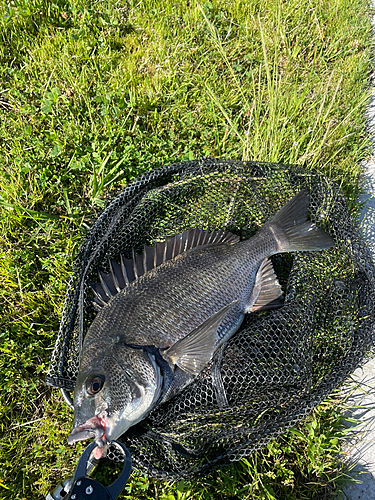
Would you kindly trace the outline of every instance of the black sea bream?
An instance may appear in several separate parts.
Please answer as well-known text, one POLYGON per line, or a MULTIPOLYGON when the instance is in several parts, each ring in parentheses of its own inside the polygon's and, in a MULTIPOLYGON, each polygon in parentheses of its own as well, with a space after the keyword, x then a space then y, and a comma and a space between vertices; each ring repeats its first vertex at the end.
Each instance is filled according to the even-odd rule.
MULTIPOLYGON (((222 231, 211 232, 195 229, 189 230, 152 247, 145 247, 144 253, 129 260, 121 258, 121 265, 111 261, 111 272, 107 275, 100 273, 101 284, 92 285, 96 295, 94 301, 99 310, 84 340, 79 373, 74 394, 75 424, 68 443, 94 437, 100 449, 109 441, 118 438, 131 426, 143 419, 157 405, 168 400, 189 384, 209 363, 219 346, 238 330, 246 314, 282 305, 282 293, 269 257, 283 252, 326 250, 334 245, 332 238, 308 220, 309 197, 307 191, 303 189, 249 239, 240 243, 238 236, 222 231)), ((96 455, 100 457, 101 451, 97 448, 96 455)))

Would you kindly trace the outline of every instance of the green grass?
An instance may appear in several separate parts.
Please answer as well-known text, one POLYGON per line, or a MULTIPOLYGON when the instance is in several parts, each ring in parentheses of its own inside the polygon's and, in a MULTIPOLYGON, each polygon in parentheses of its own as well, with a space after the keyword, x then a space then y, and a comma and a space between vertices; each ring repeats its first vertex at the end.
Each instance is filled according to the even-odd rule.
MULTIPOLYGON (((0 368, 1 372, 0 499, 41 499, 58 480, 71 473, 82 448, 66 446, 73 418, 57 391, 44 386, 44 379, 58 328, 67 281, 78 246, 109 191, 120 188, 144 171, 177 160, 208 156, 302 164, 330 175, 342 186, 352 209, 359 191, 360 161, 365 158, 368 142, 364 128, 364 109, 369 94, 367 86, 371 65, 369 7, 364 0, 215 1, 202 4, 161 1, 12 0, 0 5, 0 220, 2 237, 0 244, 0 368)), ((305 422, 240 463, 201 480, 173 484, 158 482, 134 474, 122 498, 157 498, 161 499, 218 498, 290 499, 327 498, 344 476, 336 457, 341 437, 341 418, 334 401, 320 406, 305 422)))

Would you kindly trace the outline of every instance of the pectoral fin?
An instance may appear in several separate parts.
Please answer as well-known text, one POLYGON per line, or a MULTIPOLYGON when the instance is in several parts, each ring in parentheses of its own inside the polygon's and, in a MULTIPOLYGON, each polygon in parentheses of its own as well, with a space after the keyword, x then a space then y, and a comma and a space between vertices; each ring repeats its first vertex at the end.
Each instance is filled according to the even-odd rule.
POLYGON ((222 321, 228 312, 238 301, 234 301, 223 308, 213 315, 198 327, 192 331, 185 337, 177 342, 163 353, 163 357, 169 362, 176 365, 186 372, 193 375, 197 376, 205 367, 209 363, 220 344, 217 331, 222 321))

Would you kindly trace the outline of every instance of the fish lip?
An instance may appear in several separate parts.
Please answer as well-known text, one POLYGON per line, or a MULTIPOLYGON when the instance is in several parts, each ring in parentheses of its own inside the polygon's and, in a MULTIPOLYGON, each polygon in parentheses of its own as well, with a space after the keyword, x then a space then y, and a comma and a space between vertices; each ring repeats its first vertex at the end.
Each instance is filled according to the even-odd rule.
POLYGON ((108 427, 108 421, 106 412, 101 412, 103 413, 98 414, 79 425, 74 428, 68 438, 68 444, 73 444, 78 441, 85 440, 94 437, 96 442, 100 448, 107 444, 108 440, 106 434, 108 427))
POLYGON ((94 429, 81 429, 77 427, 72 432, 68 438, 68 444, 71 445, 79 441, 85 440, 95 436, 96 433, 94 429))

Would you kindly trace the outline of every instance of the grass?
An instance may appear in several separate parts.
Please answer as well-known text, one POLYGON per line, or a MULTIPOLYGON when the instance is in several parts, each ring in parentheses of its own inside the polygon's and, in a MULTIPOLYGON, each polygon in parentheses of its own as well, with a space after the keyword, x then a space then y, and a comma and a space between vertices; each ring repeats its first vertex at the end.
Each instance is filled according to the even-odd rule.
MULTIPOLYGON (((311 0, 217 1, 178 3, 167 0, 124 1, 89 0, 5 0, 0 6, 0 159, 0 220, 2 237, 0 244, 0 368, 1 372, 0 499, 41 499, 63 477, 71 474, 82 447, 71 448, 66 445, 73 418, 57 391, 43 385, 58 327, 67 281, 75 254, 84 235, 111 189, 119 189, 142 172, 173 161, 205 156, 251 159, 301 164, 326 173, 341 185, 353 210, 359 193, 360 161, 366 157, 368 141, 364 126, 364 110, 369 94, 367 86, 371 65, 369 7, 365 0, 311 0)), ((157 482, 134 473, 122 498, 157 498, 161 499, 218 498, 291 499, 328 498, 345 475, 336 458, 342 436, 341 419, 335 399, 321 405, 307 420, 250 457, 207 478, 173 484, 157 482)))

